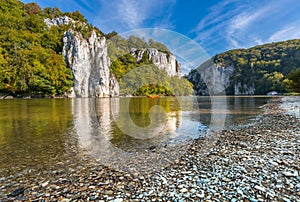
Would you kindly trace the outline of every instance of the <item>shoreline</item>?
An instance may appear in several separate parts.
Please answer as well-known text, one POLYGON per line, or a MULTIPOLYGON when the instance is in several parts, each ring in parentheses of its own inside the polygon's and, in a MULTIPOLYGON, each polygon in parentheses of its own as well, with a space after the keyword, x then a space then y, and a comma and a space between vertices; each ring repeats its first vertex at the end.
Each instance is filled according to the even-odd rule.
POLYGON ((147 174, 118 172, 102 166, 84 161, 84 165, 70 168, 56 172, 50 176, 39 176, 35 179, 26 180, 24 176, 20 176, 11 181, 18 181, 18 187, 9 187, 0 178, 0 201, 19 200, 27 200, 76 201, 131 201, 152 200, 164 201, 177 199, 179 201, 189 200, 193 201, 249 201, 253 202, 260 201, 300 201, 300 149, 300 120, 294 116, 300 115, 300 97, 277 97, 264 106, 264 112, 258 116, 254 124, 238 128, 219 131, 216 137, 215 145, 204 154, 205 148, 205 142, 201 138, 194 141, 185 154, 169 166, 159 171, 147 174), (6 191, 1 194, 4 186, 6 191))
MULTIPOLYGON (((245 97, 245 98, 249 97, 260 98, 264 98, 266 97, 271 98, 275 98, 294 97, 298 97, 300 96, 281 95, 274 95, 276 96, 268 95, 212 95, 214 96, 206 95, 159 95, 158 94, 159 98, 172 97, 225 97, 232 98, 237 97, 241 98, 245 97)), ((0 100, 10 100, 35 99, 77 99, 81 97, 61 96, 32 96, 16 97, 12 96, 8 95, 10 96, 0 96, 0 100)), ((120 96, 116 96, 108 97, 110 96, 104 97, 82 97, 82 98, 86 99, 93 98, 99 99, 103 98, 107 99, 108 98, 151 98, 146 96, 148 95, 132 96, 134 95, 118 95, 120 96)))

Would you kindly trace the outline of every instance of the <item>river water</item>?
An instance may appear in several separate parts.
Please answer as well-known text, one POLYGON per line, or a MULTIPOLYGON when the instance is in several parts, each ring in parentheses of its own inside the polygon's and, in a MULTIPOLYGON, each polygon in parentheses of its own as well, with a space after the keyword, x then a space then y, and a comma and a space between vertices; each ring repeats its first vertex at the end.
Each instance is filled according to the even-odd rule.
POLYGON ((93 157, 115 155, 110 150, 127 153, 144 151, 183 143, 203 135, 211 128, 218 129, 237 127, 243 124, 248 124, 254 121, 256 116, 261 112, 261 106, 267 103, 270 97, 220 97, 216 98, 204 97, 169 97, 153 99, 141 97, 137 98, 112 98, 90 99, 60 99, 0 100, 0 179, 4 180, 9 176, 20 175, 24 170, 28 172, 35 169, 44 170, 81 152, 86 151, 93 157))

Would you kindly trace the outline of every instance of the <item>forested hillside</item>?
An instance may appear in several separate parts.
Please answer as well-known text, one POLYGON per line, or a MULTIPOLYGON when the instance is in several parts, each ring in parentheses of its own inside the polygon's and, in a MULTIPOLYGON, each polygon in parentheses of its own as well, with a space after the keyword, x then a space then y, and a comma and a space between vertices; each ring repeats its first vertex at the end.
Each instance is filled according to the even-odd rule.
MULTIPOLYGON (((133 68, 140 66, 152 64, 146 57, 139 61, 129 53, 132 48, 138 49, 155 48, 163 53, 170 54, 166 46, 151 39, 147 42, 145 40, 135 36, 131 36, 127 39, 120 37, 115 31, 105 34, 97 28, 92 26, 78 11, 72 12, 63 12, 58 8, 46 8, 42 9, 38 4, 34 3, 25 4, 17 0, 4 0, 0 2, 0 25, 1 29, 0 36, 0 95, 11 95, 15 96, 34 95, 38 95, 42 96, 47 95, 62 95, 69 92, 74 82, 74 77, 62 54, 63 45, 63 38, 66 31, 72 29, 87 39, 91 36, 92 30, 96 31, 98 37, 105 37, 108 43, 108 54, 112 63, 110 68, 118 80, 133 68), (64 24, 57 26, 47 26, 44 20, 57 18, 64 16, 69 16, 75 23, 64 24)), ((147 87, 148 90, 137 91, 136 94, 150 94, 152 93, 165 94, 166 90, 152 84, 151 88, 147 87)), ((185 79, 173 78, 181 84, 177 86, 187 86, 190 90, 183 93, 191 92, 191 84, 185 79)))
MULTIPOLYGON (((0 25, 1 29, 0 36, 0 90, 2 93, 23 94, 46 94, 50 95, 57 94, 61 94, 69 90, 72 85, 72 72, 66 65, 64 59, 61 54, 62 48, 62 37, 64 32, 68 27, 61 28, 55 27, 48 28, 44 22, 44 18, 57 16, 63 13, 57 8, 47 8, 43 10, 36 3, 25 4, 15 0, 5 0, 0 2, 0 25)), ((84 18, 78 13, 65 13, 73 17, 84 18)))
MULTIPOLYGON (((58 8, 42 8, 36 3, 25 4, 17 0, 1 0, 0 5, 0 97, 7 95, 20 96, 28 95, 45 96, 63 95, 69 92, 74 83, 74 74, 62 55, 64 33, 71 29, 80 34, 85 39, 89 39, 92 32, 96 32, 97 37, 106 37, 108 56, 111 62, 110 70, 122 88, 122 77, 135 68, 149 65, 153 67, 153 63, 145 51, 144 51, 141 59, 136 58, 131 49, 140 50, 154 48, 168 57, 172 54, 165 45, 151 39, 147 41, 136 36, 124 38, 113 32, 105 34, 97 28, 92 26, 78 11, 72 12, 63 12, 58 8), (44 19, 52 19, 67 16, 75 22, 58 26, 47 26, 44 19)), ((293 92, 299 92, 300 58, 300 39, 262 45, 247 49, 232 50, 219 54, 212 58, 217 68, 225 74, 224 76, 228 81, 225 85, 227 94, 265 94, 270 91, 276 91, 280 93, 293 92)), ((161 74, 164 79, 159 78, 161 84, 147 84, 133 94, 137 95, 158 94, 168 95, 172 94, 186 95, 191 93, 191 84, 186 79, 168 75, 158 69, 151 68, 146 73, 150 75, 161 74)), ((194 69, 187 78, 193 83, 196 94, 207 94, 206 85, 194 69)), ((127 79, 135 80, 137 77, 130 75, 127 79)), ((129 89, 124 89, 125 93, 129 89)))
POLYGON ((165 53, 168 57, 171 53, 165 45, 159 42, 155 41, 150 38, 148 42, 145 40, 136 36, 131 36, 127 39, 120 36, 115 33, 110 33, 105 36, 107 36, 109 45, 108 52, 109 55, 112 60, 111 69, 120 83, 120 94, 127 94, 132 91, 132 88, 135 88, 137 82, 144 85, 140 89, 134 92, 134 95, 149 95, 153 94, 162 95, 191 95, 193 92, 192 84, 185 78, 179 78, 181 77, 167 75, 165 71, 161 70, 154 66, 152 62, 146 52, 143 53, 141 60, 137 60, 132 54, 132 50, 138 50, 149 49, 153 48, 158 50, 163 53, 165 53), (123 77, 132 70, 140 66, 144 71, 138 70, 134 73, 129 74, 126 78, 126 81, 122 80, 122 76, 123 77), (142 68, 146 66, 150 68, 142 68), (153 84, 158 83, 160 84, 153 84))
MULTIPOLYGON (((223 71, 230 68, 234 71, 229 71, 227 77, 229 77, 229 82, 226 86, 226 90, 227 94, 261 94, 263 95, 270 91, 276 91, 280 93, 283 93, 291 91, 296 91, 292 87, 291 79, 292 75, 288 75, 300 68, 300 39, 286 41, 267 44, 257 46, 247 49, 240 49, 232 50, 219 54, 212 58, 218 69, 223 71), (254 90, 249 90, 251 88, 254 90)), ((205 88, 204 85, 200 85, 201 81, 192 81, 198 88, 205 88)), ((197 74, 197 72, 195 71, 190 74, 197 74)), ((295 83, 297 81, 293 79, 295 83)), ((199 91, 199 89, 194 90, 199 91)))

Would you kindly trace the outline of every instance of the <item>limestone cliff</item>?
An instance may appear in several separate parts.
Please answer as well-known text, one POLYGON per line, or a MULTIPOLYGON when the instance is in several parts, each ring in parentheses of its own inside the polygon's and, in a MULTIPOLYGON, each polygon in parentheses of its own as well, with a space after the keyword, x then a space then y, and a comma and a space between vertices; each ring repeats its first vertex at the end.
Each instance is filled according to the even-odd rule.
MULTIPOLYGON (((68 66, 72 70, 74 77, 74 85, 72 91, 71 97, 104 97, 119 96, 119 85, 109 68, 110 64, 110 60, 107 54, 107 46, 105 37, 97 36, 96 32, 92 30, 89 38, 85 39, 80 32, 74 31, 72 28, 65 32, 63 39, 63 48, 62 53, 68 66)), ((45 19, 46 24, 49 26, 56 26, 65 25, 71 23, 74 25, 74 20, 65 16, 53 19, 45 19)))
POLYGON ((143 54, 147 56, 149 61, 150 61, 156 66, 160 69, 162 69, 166 71, 169 76, 176 76, 180 77, 181 75, 181 67, 179 63, 176 59, 176 58, 173 54, 167 53, 162 52, 154 48, 143 49, 139 50, 132 48, 131 50, 131 54, 139 61, 143 58, 143 54))
POLYGON ((72 30, 70 30, 65 33, 63 40, 64 45, 63 48, 63 54, 68 65, 72 69, 74 76, 74 85, 73 89, 76 97, 105 97, 114 96, 118 95, 118 82, 114 78, 109 70, 110 62, 109 58, 107 56, 107 48, 106 41, 104 37, 98 37, 94 30, 91 35, 88 39, 83 38, 82 34, 72 30))
MULTIPOLYGON (((229 95, 265 95, 272 91, 275 91, 282 94, 287 92, 284 81, 292 71, 299 68, 300 58, 300 39, 289 40, 260 45, 248 48, 230 50, 216 55, 210 59, 214 65, 211 71, 218 71, 220 75, 219 79, 226 89, 226 93, 229 95)), ((189 75, 189 79, 195 86, 195 94, 203 94, 207 93, 207 89, 200 77, 208 77, 208 75, 200 70, 200 76, 197 71, 192 71, 189 75)))
POLYGON ((211 59, 205 63, 195 70, 191 71, 188 76, 189 81, 194 84, 194 95, 206 95, 219 93, 223 91, 228 93, 229 88, 233 88, 234 95, 253 95, 255 92, 255 87, 253 83, 249 86, 240 82, 235 82, 233 78, 237 67, 231 65, 225 66, 218 64, 214 64, 211 59), (209 63, 210 65, 205 64, 209 63))
MULTIPOLYGON (((70 97, 110 97, 119 95, 119 84, 110 68, 110 59, 107 54, 107 45, 105 37, 97 35, 96 30, 92 30, 88 37, 84 37, 80 31, 75 31, 76 24, 81 23, 81 27, 86 25, 80 22, 75 21, 67 16, 57 18, 44 20, 48 27, 64 25, 72 25, 69 30, 64 33, 62 53, 68 66, 72 70, 74 77, 74 85, 70 97)), ((166 71, 168 75, 181 77, 181 69, 179 64, 174 55, 167 53, 165 53, 153 48, 139 50, 131 49, 131 54, 139 61, 145 56, 157 67, 166 71)))
POLYGON ((48 27, 54 26, 58 26, 71 24, 74 25, 75 23, 75 21, 71 18, 67 16, 64 16, 60 17, 51 19, 47 18, 44 21, 48 27))
POLYGON ((218 95, 225 94, 226 87, 228 86, 230 81, 229 80, 231 76, 233 71, 232 67, 227 68, 217 67, 216 66, 211 60, 208 60, 195 70, 191 71, 187 78, 188 78, 188 80, 194 84, 194 94, 197 95, 218 95))

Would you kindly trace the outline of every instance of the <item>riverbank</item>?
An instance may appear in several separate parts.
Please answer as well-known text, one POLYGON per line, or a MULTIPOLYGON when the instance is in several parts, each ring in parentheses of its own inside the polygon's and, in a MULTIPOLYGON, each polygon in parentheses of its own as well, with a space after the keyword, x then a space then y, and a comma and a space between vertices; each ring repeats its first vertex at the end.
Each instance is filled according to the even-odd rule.
POLYGON ((172 164, 159 172, 146 174, 118 172, 98 164, 87 158, 81 159, 76 158, 58 162, 58 168, 47 168, 50 172, 37 171, 35 178, 28 178, 30 170, 25 174, 0 179, 0 200, 5 201, 13 200, 60 201, 112 201, 150 201, 239 201, 300 201, 300 165, 299 161, 300 155, 300 121, 295 117, 299 111, 300 101, 299 97, 287 97, 285 98, 276 98, 264 106, 264 113, 258 116, 256 122, 252 125, 230 130, 223 130, 216 135, 217 139, 213 148, 209 150, 207 155, 203 154, 204 149, 203 139, 195 140, 186 153, 172 164))

